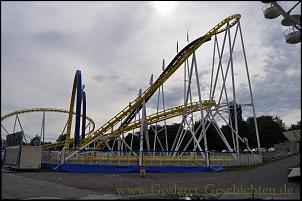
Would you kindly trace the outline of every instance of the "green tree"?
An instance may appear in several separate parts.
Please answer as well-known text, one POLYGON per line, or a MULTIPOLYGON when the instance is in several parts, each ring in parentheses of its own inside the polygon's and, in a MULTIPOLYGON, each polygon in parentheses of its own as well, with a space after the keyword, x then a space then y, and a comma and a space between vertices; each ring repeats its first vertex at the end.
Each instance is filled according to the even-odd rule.
MULTIPOLYGON (((243 119, 239 120, 238 121, 238 130, 239 136, 243 137, 241 138, 246 137, 249 141, 249 146, 256 144, 255 131, 256 130, 252 127, 251 126, 248 121, 246 121, 243 119)), ((231 147, 234 147, 233 140, 236 142, 236 136, 234 132, 232 137, 231 129, 229 125, 223 125, 221 128, 221 129, 225 136, 227 140, 231 147)), ((244 149, 245 148, 245 144, 239 139, 239 147, 240 149, 244 149)), ((233 126, 233 130, 235 130, 235 126, 233 123, 232 128, 233 126)), ((251 124, 255 123, 254 122, 252 118, 251 124)), ((224 149, 226 148, 224 145, 224 149)))
POLYGON ((38 146, 40 142, 40 138, 37 134, 35 137, 30 140, 30 145, 33 146, 38 146))
POLYGON ((288 130, 288 131, 295 130, 299 130, 300 129, 301 131, 301 120, 299 121, 295 124, 292 124, 288 130))
POLYGON ((278 124, 279 128, 284 132, 285 130, 286 132, 285 125, 282 119, 279 118, 281 117, 275 116, 273 119, 274 122, 278 124))
POLYGON ((63 134, 59 135, 56 141, 56 142, 60 142, 65 141, 66 137, 66 134, 63 134))
MULTIPOLYGON (((285 126, 282 120, 278 117, 266 116, 264 115, 256 118, 257 120, 258 130, 260 141, 261 147, 263 147, 267 148, 271 147, 275 144, 282 142, 284 142, 286 139, 282 133, 284 130, 285 132, 285 126)), ((253 135, 249 136, 249 143, 251 147, 257 147, 257 142, 256 137, 254 133, 255 133, 254 119, 250 116, 247 120, 251 133, 249 134, 253 133, 253 135)))
MULTIPOLYGON (((278 143, 285 141, 286 139, 281 132, 285 131, 285 126, 282 119, 279 117, 266 116, 264 115, 257 118, 258 130, 260 139, 261 147, 269 148, 278 143)), ((245 137, 248 139, 249 145, 252 148, 257 147, 257 141, 254 122, 254 118, 250 116, 247 120, 241 119, 238 122, 238 130, 239 134, 242 138, 245 137)), ((216 150, 220 151, 226 148, 225 144, 213 124, 209 122, 205 124, 210 124, 206 132, 207 138, 208 150, 216 150)), ((153 147, 155 135, 154 130, 160 131, 157 135, 165 150, 166 148, 165 132, 162 126, 157 125, 157 129, 155 126, 149 127, 148 131, 149 135, 150 149, 153 150, 153 147)), ((168 147, 170 151, 177 134, 180 124, 174 122, 174 124, 165 126, 167 129, 168 147)), ((136 131, 132 137, 132 133, 128 133, 125 138, 128 145, 132 144, 131 143, 131 138, 133 137, 132 147, 134 151, 139 151, 140 131, 136 131)), ((230 126, 228 125, 224 125, 220 128, 224 134, 226 139, 231 147, 233 147, 233 139, 230 126)), ((187 131, 179 150, 183 150, 191 138, 192 136, 190 132, 191 131, 187 131)), ((194 149, 194 142, 192 139, 187 149, 189 151, 194 149)), ((197 121, 194 126, 194 132, 199 127, 201 122, 197 121)), ((161 150, 161 147, 157 140, 155 150, 161 150)), ((204 140, 200 140, 200 147, 204 150, 204 140)), ((239 139, 239 146, 241 149, 246 147, 239 139)), ((201 127, 196 134, 197 140, 202 131, 201 127)), ((301 121, 296 124, 291 128, 296 128, 301 125, 301 121)), ((112 140, 107 143, 112 147, 114 140, 112 140)), ((116 151, 118 143, 116 141, 114 148, 116 151)), ((145 139, 144 141, 144 149, 146 149, 145 139)), ((108 150, 106 146, 104 150, 108 150)), ((62 137, 64 140, 66 139, 62 137)))

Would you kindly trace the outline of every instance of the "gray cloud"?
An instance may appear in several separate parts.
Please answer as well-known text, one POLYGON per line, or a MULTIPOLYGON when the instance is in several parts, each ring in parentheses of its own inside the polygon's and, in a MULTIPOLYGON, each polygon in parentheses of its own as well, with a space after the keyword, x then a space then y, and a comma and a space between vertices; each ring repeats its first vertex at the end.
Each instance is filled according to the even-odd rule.
POLYGON ((116 73, 114 73, 110 72, 112 73, 102 75, 98 75, 92 76, 93 79, 98 82, 101 86, 109 88, 113 93, 120 94, 132 94, 138 91, 138 87, 133 84, 130 79, 126 76, 116 73))
POLYGON ((62 47, 70 49, 74 47, 73 44, 75 42, 74 35, 66 33, 62 33, 54 31, 45 31, 47 32, 43 32, 37 33, 32 35, 33 44, 36 44, 45 48, 53 48, 57 51, 59 51, 63 49, 62 47))
MULTIPOLYGON (((49 107, 68 108, 74 75, 77 68, 82 71, 83 81, 86 86, 88 115, 94 119, 98 127, 104 124, 136 97, 139 89, 145 90, 148 86, 151 73, 156 78, 161 72, 162 59, 169 63, 176 53, 176 41, 178 41, 180 49, 187 44, 186 35, 188 29, 190 34, 190 41, 204 34, 220 21, 231 14, 238 13, 242 15, 241 22, 255 100, 257 114, 268 114, 281 116, 289 124, 298 121, 301 117, 300 96, 301 90, 300 86, 301 69, 300 45, 290 45, 285 43, 280 23, 281 19, 270 20, 264 19, 261 7, 264 5, 260 2, 213 2, 178 2, 169 14, 163 15, 156 11, 151 2, 1 2, 1 98, 1 115, 16 110, 31 107, 49 107)), ((208 95, 209 88, 209 80, 211 69, 213 43, 206 43, 196 52, 203 97, 208 95)), ((183 102, 183 91, 182 70, 178 70, 165 84, 166 107, 173 107, 183 102)), ((239 60, 236 64, 236 81, 239 100, 248 101, 246 80, 242 66, 243 58, 239 48, 241 44, 236 42, 234 57, 239 60)), ((156 108, 157 100, 157 93, 147 105, 151 108, 156 108)), ((49 133, 58 133, 54 125, 49 127, 49 133)))

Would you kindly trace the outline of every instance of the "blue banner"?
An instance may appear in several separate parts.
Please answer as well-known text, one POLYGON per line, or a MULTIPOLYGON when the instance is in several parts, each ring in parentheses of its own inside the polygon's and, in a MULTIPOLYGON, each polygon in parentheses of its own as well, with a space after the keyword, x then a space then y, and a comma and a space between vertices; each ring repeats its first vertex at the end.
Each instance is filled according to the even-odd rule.
MULTIPOLYGON (((42 163, 42 169, 48 169, 56 171, 65 172, 69 172, 90 173, 129 173, 133 172, 135 173, 139 173, 139 166, 135 165, 131 166, 119 166, 105 165, 71 164, 52 164, 42 163)), ((181 173, 190 172, 207 172, 212 171, 216 172, 225 170, 225 167, 221 166, 200 167, 196 166, 145 166, 146 173, 147 172, 172 172, 176 173, 177 172, 181 173)))

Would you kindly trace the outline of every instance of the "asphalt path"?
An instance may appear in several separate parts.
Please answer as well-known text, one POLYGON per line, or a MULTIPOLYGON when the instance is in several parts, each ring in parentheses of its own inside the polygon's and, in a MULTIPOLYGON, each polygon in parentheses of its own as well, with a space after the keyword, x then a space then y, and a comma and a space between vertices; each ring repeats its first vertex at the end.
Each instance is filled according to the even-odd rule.
POLYGON ((140 177, 138 173, 75 173, 42 171, 10 171, 2 168, 2 199, 145 199, 154 199, 158 198, 167 199, 173 198, 188 199, 251 199, 255 198, 266 199, 300 199, 300 182, 288 182, 287 175, 290 168, 300 166, 300 154, 282 159, 256 166, 247 167, 231 168, 221 172, 180 173, 147 173, 147 177, 140 177))

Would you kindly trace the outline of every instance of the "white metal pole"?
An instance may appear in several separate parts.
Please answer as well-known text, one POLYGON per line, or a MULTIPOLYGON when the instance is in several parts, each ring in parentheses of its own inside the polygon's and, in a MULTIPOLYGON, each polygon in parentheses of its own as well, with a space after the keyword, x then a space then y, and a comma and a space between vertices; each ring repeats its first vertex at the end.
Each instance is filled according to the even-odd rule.
POLYGON ((238 159, 239 159, 239 147, 238 130, 237 112, 237 104, 236 97, 235 84, 234 71, 233 66, 232 49, 231 40, 230 27, 228 22, 227 25, 227 29, 229 41, 229 48, 230 54, 231 66, 232 84, 233 94, 234 106, 234 118, 235 122, 236 140, 236 147, 238 159))
POLYGON ((16 115, 14 125, 12 134, 13 132, 14 134, 16 125, 18 115, 16 115))
POLYGON ((138 155, 132 150, 132 149, 121 136, 118 136, 118 137, 127 148, 136 156, 138 155))
POLYGON ((118 156, 122 155, 121 154, 120 151, 121 153, 121 139, 119 136, 117 140, 118 144, 118 156))
MULTIPOLYGON (((121 146, 121 154, 124 155, 124 143, 122 143, 121 146)), ((125 142, 124 133, 123 131, 121 138, 122 140, 123 138, 123 142, 125 142)))
POLYGON ((144 133, 146 132, 145 128, 146 130, 146 108, 145 101, 143 102, 142 115, 141 127, 140 136, 140 146, 139 157, 139 161, 140 175, 143 176, 144 176, 145 172, 144 166, 143 155, 143 150, 144 150, 143 146, 144 138, 144 133))
MULTIPOLYGON (((42 135, 43 129, 43 123, 44 117, 43 119, 44 115, 43 113, 42 116, 42 122, 41 126, 40 135, 39 145, 40 147, 42 143, 43 133, 42 135)), ((65 123, 65 125, 66 125, 66 124, 65 123)), ((65 127, 64 128, 65 130, 65 127)))
POLYGON ((240 22, 239 20, 238 23, 241 39, 242 44, 243 52, 245 63, 246 70, 248 81, 249 89, 252 105, 253 115, 254 117, 254 121, 256 133, 257 142, 259 154, 261 154, 260 147, 260 142, 258 130, 258 126, 257 123, 255 110, 253 96, 251 85, 249 73, 247 61, 245 51, 243 39, 241 27, 240 22))
MULTIPOLYGON (((197 85, 198 93, 199 103, 201 119, 202 127, 202 135, 204 136, 204 140, 205 156, 206 166, 208 167, 209 165, 208 150, 206 134, 205 129, 205 123, 204 119, 203 108, 201 94, 200 88, 199 77, 198 73, 196 57, 195 52, 193 52, 193 60, 195 68, 195 72, 197 85)), ((194 123, 193 126, 194 128, 194 123)))
MULTIPOLYGON (((156 139, 158 140, 158 141, 162 151, 164 151, 164 149, 161 143, 159 137, 158 139, 158 135, 156 139)), ((153 127, 152 126, 150 127, 154 132, 155 134, 155 131, 153 127)), ((160 132, 159 130, 158 132, 160 132)), ((153 153, 153 155, 154 155, 154 154, 153 153)))
MULTIPOLYGON (((181 137, 180 137, 176 146, 175 151, 178 151, 183 140, 187 132, 187 129, 185 132, 184 126, 181 132, 181 136, 180 134, 181 137)), ((174 155, 176 154, 175 152, 174 155)))
MULTIPOLYGON (((223 70, 222 65, 220 65, 221 70, 221 74, 223 82, 222 90, 224 90, 225 94, 226 101, 227 107, 229 118, 230 120, 230 108, 229 104, 228 97, 226 89, 226 80, 224 75, 224 71, 223 70)), ((231 132, 233 145, 233 149, 236 150, 236 146, 235 141, 233 129, 232 121, 230 121, 231 132)), ((220 54, 218 42, 217 40, 217 51, 219 58, 223 58, 222 57, 220 54)), ((215 37, 216 39, 216 34, 215 37)))
POLYGON ((22 131, 24 131, 20 122, 20 120, 18 116, 17 115, 17 119, 20 127, 22 131))
MULTIPOLYGON (((166 154, 168 155, 169 148, 168 145, 168 140, 167 135, 168 135, 167 133, 166 120, 164 120, 164 125, 165 135, 166 145, 166 149, 167 153, 166 154)), ((162 84, 162 94, 163 110, 165 114, 165 103, 164 88, 164 84, 162 84)), ((163 64, 162 69, 164 72, 165 66, 165 61, 163 58, 163 64)))
MULTIPOLYGON (((133 128, 132 132, 130 146, 132 150, 133 147, 133 142, 134 134, 134 130, 133 128)), ((135 114, 134 121, 135 123, 136 120, 136 116, 135 114)), ((131 152, 129 152, 129 157, 131 154, 131 152)))
MULTIPOLYGON (((158 123, 157 121, 155 125, 154 136, 153 151, 153 155, 154 157, 156 147, 157 133, 158 133, 157 131, 158 123)), ((158 116, 159 108, 160 96, 161 88, 159 88, 158 92, 157 107, 156 113, 158 116)))
MULTIPOLYGON (((217 36, 215 34, 214 41, 213 56, 212 64, 211 79, 210 86, 210 90, 209 99, 211 99, 212 95, 212 91, 213 79, 214 67, 215 67, 214 63, 215 65, 215 54, 216 50, 215 52, 217 40, 217 36)), ((219 58, 220 58, 220 57, 218 54, 219 58)))
MULTIPOLYGON (((212 94, 210 99, 213 99, 216 87, 217 81, 222 59, 223 52, 225 45, 227 33, 225 33, 223 42, 221 55, 219 55, 219 61, 214 84, 212 94)), ((234 40, 233 41, 233 45, 231 50, 233 50, 235 43, 236 35, 237 37, 238 25, 235 32, 234 40)), ((229 59, 226 73, 224 81, 225 80, 228 73, 230 63, 230 59, 229 59)), ((222 92, 223 92, 222 90, 219 98, 217 106, 218 105, 220 105, 220 103, 222 96, 222 92)), ((200 135, 198 141, 199 142, 203 137, 204 136, 200 135)), ((206 126, 205 133, 208 128, 210 124, 209 124, 206 126)), ((217 110, 214 115, 214 117, 216 116, 217 112, 217 110)), ((208 115, 207 113, 205 120, 206 121, 208 115)), ((189 140, 188 144, 190 143, 192 139, 189 140)), ((195 152, 196 148, 194 145, 194 150, 195 152)), ((222 83, 224 84, 223 86, 224 88, 225 83, 226 82, 222 83)))
MULTIPOLYGON (((188 101, 189 95, 189 90, 191 86, 192 74, 194 65, 193 67, 193 59, 192 57, 191 67, 189 72, 189 76, 187 89, 189 89, 186 92, 185 96, 184 109, 183 114, 183 118, 182 122, 184 122, 183 120, 185 119, 187 115, 185 113, 188 101)), ((172 148, 174 148, 174 146, 176 138, 175 138, 172 148)), ((179 142, 180 139, 181 141, 181 137, 178 138, 178 141, 177 145, 179 142)), ((176 153, 175 151, 173 155, 174 155, 175 157, 176 153)), ((183 130, 185 126, 183 126, 182 128, 183 130)), ((180 128, 182 125, 183 124, 180 124, 180 128)), ((175 136, 178 137, 178 136, 179 135, 175 136)), ((176 152, 176 149, 175 150, 176 152)))
MULTIPOLYGON (((196 143, 198 148, 199 148, 199 151, 202 152, 203 151, 201 147, 196 138, 195 134, 189 126, 188 129, 192 135, 194 140, 195 140, 196 143)), ((189 125, 186 119, 185 120, 186 124, 189 125)))
POLYGON ((172 145, 171 150, 172 151, 170 155, 172 154, 175 155, 172 153, 176 151, 174 150, 177 140, 178 139, 182 129, 182 125, 184 124, 184 120, 185 118, 183 113, 183 117, 182 120, 180 124, 180 127, 179 127, 175 138, 172 145))
POLYGON ((45 110, 43 113, 43 146, 45 142, 45 110))
MULTIPOLYGON (((222 59, 220 56, 217 70, 214 84, 212 92, 210 99, 211 100, 215 99, 214 98, 214 96, 216 88, 218 77, 220 68, 218 67, 221 65, 222 59)), ((223 54, 225 45, 227 32, 226 32, 224 36, 222 47, 221 53, 221 57, 223 54)))
MULTIPOLYGON (((223 141, 230 152, 232 151, 231 148, 231 147, 228 142, 223 133, 219 127, 215 119, 213 117, 211 122, 217 131, 223 141)), ((233 153, 232 155, 234 156, 233 153)))
MULTIPOLYGON (((168 136, 167 136, 168 134, 166 124, 166 120, 164 120, 164 128, 165 136, 166 146, 167 156, 168 154, 169 149, 168 140, 168 136)), ((162 94, 163 108, 164 114, 165 112, 165 104, 164 89, 162 84, 162 94)))
POLYGON ((9 133, 2 124, 1 122, 1 127, 5 130, 8 135, 9 133))

